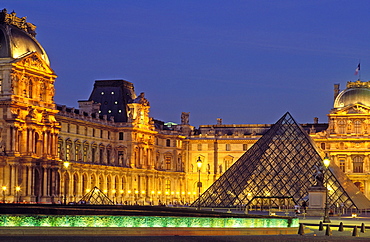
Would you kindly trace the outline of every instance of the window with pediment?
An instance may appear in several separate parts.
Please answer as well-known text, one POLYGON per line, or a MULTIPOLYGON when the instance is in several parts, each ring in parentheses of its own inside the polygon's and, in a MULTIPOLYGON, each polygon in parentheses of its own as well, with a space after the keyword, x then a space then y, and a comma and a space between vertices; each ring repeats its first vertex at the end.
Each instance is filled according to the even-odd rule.
POLYGON ((340 158, 339 161, 339 165, 340 169, 344 172, 346 171, 345 166, 346 165, 345 158, 340 158))
POLYGON ((86 162, 87 162, 88 158, 87 156, 89 145, 86 141, 83 146, 83 161, 86 162))
POLYGON ((354 123, 354 133, 357 134, 361 134, 362 130, 361 128, 361 124, 362 124, 360 120, 355 120, 354 123))
POLYGON ((66 143, 66 157, 65 157, 67 161, 70 161, 71 159, 71 150, 72 144, 71 140, 67 140, 66 143))
POLYGON ((94 163, 96 162, 96 156, 97 148, 97 144, 95 143, 91 145, 91 162, 94 163))
POLYGON ((104 145, 100 145, 99 148, 99 163, 104 163, 104 145))
POLYGON ((75 155, 74 153, 75 157, 75 161, 77 161, 81 160, 81 144, 78 140, 76 143, 75 141, 75 155))
POLYGON ((167 170, 171 170, 172 168, 172 156, 168 154, 168 155, 165 156, 166 171, 167 170))
POLYGON ((339 121, 338 122, 338 130, 339 134, 345 134, 346 132, 346 122, 343 120, 339 121))

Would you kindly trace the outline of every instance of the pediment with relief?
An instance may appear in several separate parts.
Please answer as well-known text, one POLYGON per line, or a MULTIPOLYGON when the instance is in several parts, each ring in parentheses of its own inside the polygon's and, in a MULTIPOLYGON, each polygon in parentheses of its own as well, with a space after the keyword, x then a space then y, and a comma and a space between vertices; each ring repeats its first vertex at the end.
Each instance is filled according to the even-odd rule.
POLYGON ((339 109, 332 112, 332 114, 337 114, 341 115, 348 114, 370 114, 370 107, 360 104, 353 104, 355 105, 348 106, 342 109, 339 109))
POLYGON ((33 52, 24 56, 13 61, 13 63, 16 63, 17 65, 22 66, 39 71, 44 72, 48 74, 55 74, 54 72, 50 67, 41 57, 37 52, 33 52))

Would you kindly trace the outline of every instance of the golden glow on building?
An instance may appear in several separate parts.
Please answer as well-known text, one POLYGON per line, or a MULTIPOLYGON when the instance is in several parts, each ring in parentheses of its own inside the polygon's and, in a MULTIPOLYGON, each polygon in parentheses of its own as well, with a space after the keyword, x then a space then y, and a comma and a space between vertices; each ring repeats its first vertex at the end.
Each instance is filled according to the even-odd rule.
MULTIPOLYGON (((95 99, 102 101, 87 100, 79 101, 79 109, 54 104, 54 83, 57 76, 51 68, 46 53, 32 34, 36 27, 30 30, 25 30, 23 25, 16 21, 3 23, 0 30, 6 40, 1 46, 14 45, 5 28, 20 32, 22 37, 16 48, 0 57, 0 175, 0 182, 6 202, 13 202, 18 194, 20 201, 49 203, 62 201, 66 194, 66 202, 77 202, 85 193, 89 192, 96 186, 115 202, 126 204, 181 204, 190 203, 197 198, 198 170, 199 168, 203 192, 217 179, 270 128, 270 124, 257 124, 225 125, 220 118, 215 125, 201 125, 197 130, 189 124, 189 113, 181 113, 181 124, 166 123, 155 120, 149 116, 150 104, 143 93, 136 95, 133 84, 123 80, 95 81, 93 93, 95 99), (123 89, 126 99, 116 98, 123 89), (31 51, 26 51, 25 46, 31 46, 31 51)), ((304 126, 316 143, 318 148, 340 167, 369 198, 370 148, 370 89, 369 82, 348 82, 347 88, 341 92, 336 87, 334 107, 328 115, 330 124, 320 124, 316 122, 304 126)), ((2 13, 6 18, 8 13, 3 11, 2 13)))

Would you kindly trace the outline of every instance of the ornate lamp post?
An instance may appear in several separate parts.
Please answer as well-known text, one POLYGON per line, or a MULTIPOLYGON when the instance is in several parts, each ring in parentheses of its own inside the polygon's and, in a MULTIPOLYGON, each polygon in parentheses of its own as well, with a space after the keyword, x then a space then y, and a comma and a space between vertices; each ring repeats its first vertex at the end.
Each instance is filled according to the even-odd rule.
MULTIPOLYGON (((63 177, 65 178, 64 183, 65 187, 64 188, 64 205, 66 205, 67 201, 67 188, 69 181, 67 184, 66 176, 63 177)), ((63 162, 63 166, 65 170, 66 172, 70 164, 68 161, 64 161, 66 162, 63 162)))
POLYGON ((4 204, 6 199, 5 198, 5 193, 7 189, 7 187, 6 186, 2 186, 3 196, 3 202, 4 204))
POLYGON ((325 168, 326 168, 324 174, 325 185, 326 193, 325 203, 324 216, 323 223, 331 223, 329 216, 329 212, 328 197, 328 175, 327 175, 329 164, 330 166, 330 160, 328 156, 326 155, 323 161, 325 168))
POLYGON ((198 170, 199 177, 197 186, 198 186, 198 210, 200 210, 200 201, 201 189, 202 185, 201 178, 201 171, 202 161, 199 155, 197 162, 198 170))

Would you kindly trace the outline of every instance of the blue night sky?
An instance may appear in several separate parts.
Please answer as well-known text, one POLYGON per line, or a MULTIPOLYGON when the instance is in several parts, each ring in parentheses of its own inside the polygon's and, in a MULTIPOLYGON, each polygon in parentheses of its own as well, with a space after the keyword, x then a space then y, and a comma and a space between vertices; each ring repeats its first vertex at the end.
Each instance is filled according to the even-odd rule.
POLYGON ((370 1, 298 0, 220 1, 216 0, 160 1, 146 0, 117 1, 71 0, 56 1, 36 0, 31 1, 3 0, 1 8, 15 11, 19 17, 27 16, 27 20, 37 26, 37 38, 49 55, 51 66, 58 76, 56 83, 56 103, 78 108, 77 100, 88 100, 95 80, 110 79, 123 79, 134 83, 136 93, 144 92, 151 105, 151 116, 162 121, 180 122, 181 112, 190 112, 190 123, 195 126, 202 124, 216 124, 216 118, 222 118, 224 124, 263 123, 274 123, 288 110, 299 123, 312 122, 314 117, 319 117, 319 122, 327 122, 327 114, 333 105, 333 84, 340 83, 342 91, 347 81, 355 81, 358 77, 353 74, 361 59, 361 80, 368 81, 370 76, 370 1))

